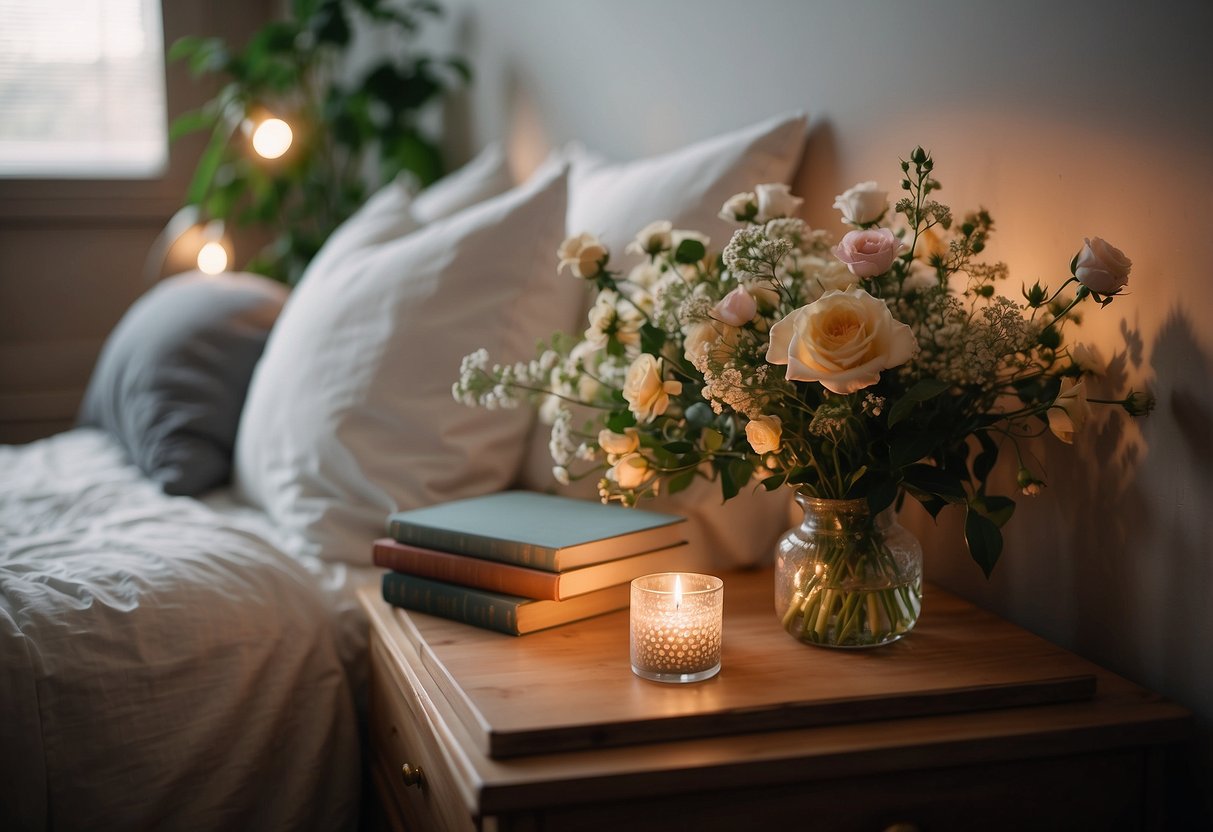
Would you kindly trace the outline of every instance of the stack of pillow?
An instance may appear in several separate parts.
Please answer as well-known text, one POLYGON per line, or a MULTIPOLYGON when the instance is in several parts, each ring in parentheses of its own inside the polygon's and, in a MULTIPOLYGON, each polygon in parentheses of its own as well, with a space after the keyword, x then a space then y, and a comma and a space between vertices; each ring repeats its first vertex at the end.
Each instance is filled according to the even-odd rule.
MULTIPOLYGON (((588 289, 582 282, 556 273, 554 252, 565 235, 589 230, 611 248, 613 268, 628 268, 623 249, 639 228, 659 218, 706 233, 722 246, 733 229, 715 215, 727 197, 760 183, 788 181, 798 165, 805 135, 805 119, 800 115, 778 118, 654 158, 616 165, 576 149, 552 157, 523 184, 512 187, 503 155, 496 147, 417 196, 402 182, 386 186, 330 238, 287 300, 260 357, 237 356, 252 382, 226 398, 228 435, 207 434, 222 471, 210 466, 205 489, 224 477, 231 457, 236 488, 245 500, 265 512, 282 533, 282 545, 292 554, 369 565, 369 544, 391 512, 520 486, 552 491, 546 435, 527 409, 489 411, 458 406, 449 394, 463 356, 483 346, 501 362, 531 358, 537 341, 556 331, 579 332, 588 289)), ((708 565, 724 567, 755 562, 769 556, 774 539, 786 525, 786 500, 749 493, 723 506, 714 486, 689 489, 657 507, 689 516, 693 543, 708 565)), ((86 408, 90 422, 112 429, 106 418, 86 408)), ((255 276, 232 276, 231 281, 263 286, 255 276)), ((121 438, 129 447, 140 440, 136 430, 121 438)), ((171 291, 167 282, 140 302, 171 291)))

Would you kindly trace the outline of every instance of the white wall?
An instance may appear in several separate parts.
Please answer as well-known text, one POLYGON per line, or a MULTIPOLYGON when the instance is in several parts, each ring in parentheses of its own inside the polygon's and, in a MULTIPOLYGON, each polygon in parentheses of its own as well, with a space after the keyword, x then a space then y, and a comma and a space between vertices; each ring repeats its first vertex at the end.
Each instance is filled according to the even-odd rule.
POLYGON ((988 583, 958 544, 954 518, 935 529, 921 513, 910 518, 928 548, 928 577, 1085 656, 1195 708, 1202 720, 1206 766, 1213 715, 1213 304, 1213 94, 1212 2, 1022 1, 1007 4, 971 0, 818 2, 701 0, 447 0, 453 12, 444 38, 473 59, 478 73, 473 92, 450 115, 458 157, 495 138, 508 138, 519 168, 531 167, 547 147, 574 138, 621 159, 662 151, 787 110, 804 109, 813 117, 809 151, 798 182, 811 224, 837 227, 831 198, 854 181, 871 178, 896 191, 897 161, 917 143, 934 151, 944 199, 958 209, 987 206, 999 226, 990 254, 1010 262, 1013 293, 1021 281, 1059 284, 1084 236, 1101 235, 1125 250, 1134 261, 1130 295, 1087 317, 1080 338, 1096 344, 1113 367, 1103 387, 1110 396, 1147 385, 1159 399, 1157 411, 1141 423, 1104 411, 1069 449, 1050 437, 1033 445, 1051 480, 1043 497, 1021 501, 1002 561, 988 583))

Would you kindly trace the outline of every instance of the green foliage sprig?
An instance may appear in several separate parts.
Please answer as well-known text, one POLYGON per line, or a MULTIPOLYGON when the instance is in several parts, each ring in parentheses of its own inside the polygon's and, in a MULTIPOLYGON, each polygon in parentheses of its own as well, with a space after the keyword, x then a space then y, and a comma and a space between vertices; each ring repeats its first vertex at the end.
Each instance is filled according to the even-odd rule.
POLYGON ((362 204, 369 191, 407 170, 424 186, 443 173, 440 149, 419 123, 422 113, 455 85, 471 81, 470 66, 461 58, 435 58, 410 48, 427 20, 442 16, 441 6, 429 0, 396 3, 385 0, 293 0, 290 17, 264 25, 241 50, 215 37, 186 37, 173 44, 168 58, 185 61, 195 77, 215 76, 225 81, 215 96, 201 107, 177 118, 170 129, 170 138, 207 130, 211 136, 198 163, 185 200, 208 218, 268 231, 272 240, 246 267, 293 284, 329 234, 362 204), (353 81, 342 76, 357 28, 387 32, 400 44, 395 53, 361 71, 353 81), (250 149, 247 131, 257 119, 270 116, 286 120, 294 133, 291 148, 278 160, 261 159, 250 149))

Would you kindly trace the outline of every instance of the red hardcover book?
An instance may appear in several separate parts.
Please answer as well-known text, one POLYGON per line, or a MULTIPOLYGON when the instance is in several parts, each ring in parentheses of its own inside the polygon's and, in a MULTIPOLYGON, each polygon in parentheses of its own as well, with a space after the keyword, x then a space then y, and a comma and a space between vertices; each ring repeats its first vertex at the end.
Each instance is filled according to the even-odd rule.
POLYGON ((636 577, 654 572, 677 571, 684 568, 686 546, 682 544, 558 573, 535 569, 400 543, 390 538, 375 540, 372 551, 374 563, 378 566, 414 576, 537 600, 561 600, 630 581, 636 577))

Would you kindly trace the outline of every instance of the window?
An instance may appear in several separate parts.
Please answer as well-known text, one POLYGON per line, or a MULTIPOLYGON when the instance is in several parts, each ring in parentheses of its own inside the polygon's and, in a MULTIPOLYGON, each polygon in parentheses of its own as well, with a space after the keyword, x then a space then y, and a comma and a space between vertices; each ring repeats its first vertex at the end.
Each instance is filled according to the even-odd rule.
POLYGON ((158 0, 0 0, 0 176, 52 178, 131 178, 156 176, 164 170, 168 157, 162 27, 158 0))

